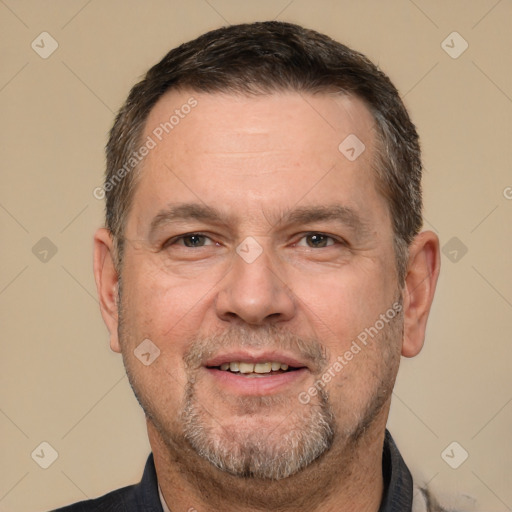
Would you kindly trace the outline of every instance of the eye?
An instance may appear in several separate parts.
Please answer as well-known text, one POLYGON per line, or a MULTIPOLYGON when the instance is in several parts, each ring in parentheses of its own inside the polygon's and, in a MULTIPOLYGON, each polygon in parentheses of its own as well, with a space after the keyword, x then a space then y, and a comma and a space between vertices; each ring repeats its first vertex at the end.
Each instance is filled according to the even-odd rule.
POLYGON ((336 241, 333 237, 327 235, 322 233, 308 233, 302 237, 296 245, 299 246, 306 246, 312 248, 323 248, 334 245, 336 241))
POLYGON ((183 235, 174 238, 165 243, 165 248, 174 245, 184 246, 185 247, 190 248, 205 247, 203 246, 213 245, 214 243, 210 238, 205 235, 198 233, 191 233, 183 235))

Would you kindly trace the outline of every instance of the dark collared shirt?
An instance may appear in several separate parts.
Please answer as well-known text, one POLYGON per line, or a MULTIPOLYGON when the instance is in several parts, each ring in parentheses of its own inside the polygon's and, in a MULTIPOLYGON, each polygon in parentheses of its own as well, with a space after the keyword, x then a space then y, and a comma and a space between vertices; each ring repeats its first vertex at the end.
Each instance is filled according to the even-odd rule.
MULTIPOLYGON (((162 506, 159 495, 157 477, 152 453, 148 458, 141 482, 112 492, 100 498, 81 502, 60 509, 56 512, 163 512, 162 506)), ((379 512, 411 512, 412 506, 413 486, 412 477, 389 432, 386 431, 382 460, 384 483, 384 493, 379 512)))
POLYGON ((386 430, 383 452, 383 458, 382 462, 384 485, 384 493, 379 512, 410 512, 412 508, 413 490, 413 482, 411 474, 405 463, 392 438, 390 433, 386 430))

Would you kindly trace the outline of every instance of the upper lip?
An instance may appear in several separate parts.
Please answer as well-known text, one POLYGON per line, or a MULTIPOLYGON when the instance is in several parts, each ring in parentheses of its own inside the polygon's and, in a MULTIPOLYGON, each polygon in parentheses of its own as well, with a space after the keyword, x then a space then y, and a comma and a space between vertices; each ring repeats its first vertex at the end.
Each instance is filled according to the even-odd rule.
POLYGON ((245 351, 236 351, 232 352, 218 354, 207 361, 203 366, 210 367, 216 367, 226 363, 236 362, 257 363, 277 362, 284 363, 291 367, 298 368, 308 367, 308 365, 294 357, 285 353, 277 351, 269 351, 257 353, 245 351))

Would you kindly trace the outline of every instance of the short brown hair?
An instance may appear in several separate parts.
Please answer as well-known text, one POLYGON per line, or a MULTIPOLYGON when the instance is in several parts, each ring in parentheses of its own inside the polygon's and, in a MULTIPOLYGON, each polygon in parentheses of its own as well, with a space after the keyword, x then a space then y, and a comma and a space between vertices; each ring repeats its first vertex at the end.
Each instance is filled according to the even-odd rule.
POLYGON ((418 135, 398 92, 388 77, 363 55, 320 33, 289 23, 271 21, 230 26, 211 31, 170 51, 162 60, 148 71, 143 80, 134 86, 116 118, 106 147, 107 163, 105 186, 106 204, 106 224, 112 234, 116 249, 116 263, 120 266, 122 261, 124 224, 132 201, 136 180, 136 171, 118 174, 139 146, 149 112, 164 93, 172 89, 184 89, 207 93, 224 92, 249 95, 268 94, 279 91, 295 91, 301 93, 338 92, 356 96, 365 102, 376 122, 378 142, 377 160, 374 164, 379 190, 388 202, 393 224, 399 282, 403 283, 407 262, 407 248, 422 226, 421 176, 422 168, 418 135))

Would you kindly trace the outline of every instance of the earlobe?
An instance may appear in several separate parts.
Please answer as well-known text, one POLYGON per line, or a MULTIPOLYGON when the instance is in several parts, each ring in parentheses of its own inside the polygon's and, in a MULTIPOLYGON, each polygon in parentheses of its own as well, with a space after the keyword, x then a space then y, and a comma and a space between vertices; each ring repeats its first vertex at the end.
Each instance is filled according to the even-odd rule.
POLYGON ((96 231, 94 238, 94 273, 99 300, 101 312, 104 321, 110 334, 110 345, 112 350, 116 352, 121 352, 118 337, 118 295, 119 277, 115 266, 113 241, 110 231, 104 228, 101 228, 96 231))
POLYGON ((440 269, 439 239, 432 231, 426 231, 417 235, 410 246, 408 267, 405 281, 403 305, 404 309, 404 335, 402 347, 402 355, 406 357, 413 357, 419 353, 423 346, 427 321, 435 291, 440 269))

